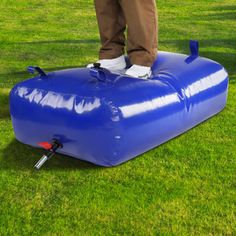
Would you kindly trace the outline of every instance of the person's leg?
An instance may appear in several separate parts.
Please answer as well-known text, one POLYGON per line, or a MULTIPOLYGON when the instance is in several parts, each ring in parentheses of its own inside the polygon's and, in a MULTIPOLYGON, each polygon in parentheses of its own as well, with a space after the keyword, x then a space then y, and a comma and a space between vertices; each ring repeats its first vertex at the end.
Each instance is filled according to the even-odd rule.
POLYGON ((94 0, 97 18, 102 46, 99 53, 99 59, 112 59, 117 58, 124 54, 125 40, 125 36, 124 32, 126 28, 126 24, 124 16, 118 0, 94 0))
POLYGON ((121 6, 128 26, 128 48, 127 50, 131 63, 134 64, 147 67, 151 67, 157 55, 157 42, 158 26, 157 15, 156 4, 155 0, 119 0, 121 6))

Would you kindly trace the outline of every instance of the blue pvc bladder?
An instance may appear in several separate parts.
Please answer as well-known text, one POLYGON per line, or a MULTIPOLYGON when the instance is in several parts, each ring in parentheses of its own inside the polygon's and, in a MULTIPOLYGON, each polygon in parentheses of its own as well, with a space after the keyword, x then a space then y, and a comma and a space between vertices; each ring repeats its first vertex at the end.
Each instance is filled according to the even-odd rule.
POLYGON ((103 166, 112 166, 120 164, 149 150, 185 132, 198 124, 220 112, 226 105, 228 86, 228 75, 226 71, 219 63, 198 56, 198 44, 191 42, 191 56, 166 52, 159 52, 158 57, 152 68, 153 73, 150 79, 146 80, 128 77, 122 72, 110 72, 101 68, 77 68, 58 71, 35 77, 17 84, 10 93, 10 109, 15 135, 20 142, 39 148, 39 142, 57 140, 63 145, 57 152, 94 163, 103 166))

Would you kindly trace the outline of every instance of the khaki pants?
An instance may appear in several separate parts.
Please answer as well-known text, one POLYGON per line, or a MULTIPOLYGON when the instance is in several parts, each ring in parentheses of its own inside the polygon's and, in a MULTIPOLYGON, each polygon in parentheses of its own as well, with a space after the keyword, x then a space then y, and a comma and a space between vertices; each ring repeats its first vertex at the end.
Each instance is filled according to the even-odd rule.
POLYGON ((127 37, 127 52, 132 64, 136 64, 146 66, 151 66, 153 63, 157 55, 157 13, 155 0, 94 0, 102 46, 100 50, 99 57, 101 59, 111 59, 116 58, 124 54, 125 42, 125 34, 126 26, 128 26, 127 37))

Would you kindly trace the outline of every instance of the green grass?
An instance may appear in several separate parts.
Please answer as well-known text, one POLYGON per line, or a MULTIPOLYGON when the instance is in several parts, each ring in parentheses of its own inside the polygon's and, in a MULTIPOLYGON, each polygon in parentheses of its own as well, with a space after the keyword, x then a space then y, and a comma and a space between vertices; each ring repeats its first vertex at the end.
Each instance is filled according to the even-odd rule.
POLYGON ((99 46, 99 38, 92 0, 64 0, 47 1, 39 0, 23 1, 2 0, 0 4, 0 174, 0 235, 174 235, 236 235, 236 118, 236 0, 188 0, 184 1, 170 0, 158 0, 159 16, 159 50, 188 53, 188 39, 199 39, 201 47, 201 55, 217 61, 224 65, 230 75, 230 87, 227 107, 223 112, 186 133, 120 166, 113 168, 101 168, 88 163, 58 155, 44 166, 40 172, 33 171, 33 166, 43 152, 24 145, 15 140, 8 109, 8 94, 12 86, 18 82, 28 78, 25 68, 29 65, 39 65, 47 71, 82 66, 96 59, 99 46))

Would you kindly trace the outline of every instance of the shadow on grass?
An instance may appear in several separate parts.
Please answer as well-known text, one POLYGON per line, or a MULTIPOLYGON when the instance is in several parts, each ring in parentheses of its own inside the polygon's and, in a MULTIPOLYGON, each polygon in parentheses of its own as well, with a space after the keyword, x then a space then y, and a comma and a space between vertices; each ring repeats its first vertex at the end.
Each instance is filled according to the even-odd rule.
MULTIPOLYGON (((34 170, 34 166, 36 163, 45 152, 44 150, 31 147, 23 144, 14 139, 2 152, 3 157, 0 161, 0 169, 4 169, 25 170, 34 170)), ((52 159, 48 160, 42 168, 44 170, 66 170, 71 171, 69 170, 91 169, 97 169, 104 168, 92 164, 88 162, 62 155, 56 154, 52 159)))
MULTIPOLYGON (((207 11, 207 13, 204 17, 204 20, 211 20, 215 21, 215 20, 219 21, 234 20, 236 19, 236 14, 235 9, 236 11, 236 5, 224 5, 220 6, 214 6, 210 8, 208 8, 202 11, 207 11)), ((202 21, 203 17, 202 19, 201 11, 199 11, 200 15, 195 16, 194 19, 196 21, 202 21)))
MULTIPOLYGON (((0 74, 0 77, 9 77, 20 78, 25 79, 33 77, 35 75, 30 74, 27 72, 27 68, 26 67, 24 71, 18 71, 6 73, 0 74)), ((71 66, 66 66, 50 67, 42 67, 43 70, 45 70, 45 72, 52 72, 52 71, 68 69, 77 68, 85 67, 87 65, 69 65, 71 66)), ((38 66, 40 66, 39 64, 38 66)))
POLYGON ((218 20, 222 21, 229 20, 235 20, 236 18, 236 13, 234 12, 221 12, 219 9, 218 13, 214 14, 208 14, 206 17, 206 19, 213 20, 218 20))
POLYGON ((20 42, 16 44, 95 44, 100 43, 100 40, 96 39, 82 39, 80 40, 52 40, 40 41, 24 42, 20 42))
POLYGON ((72 65, 70 66, 63 66, 53 67, 47 68, 43 68, 46 72, 50 72, 60 70, 70 69, 77 68, 82 68, 87 66, 85 65, 72 65))
MULTIPOLYGON (((215 38, 209 39, 200 39, 196 38, 196 40, 198 40, 200 44, 200 50, 202 46, 203 47, 221 47, 235 49, 236 47, 236 40, 229 38, 231 39, 213 39, 215 38)), ((177 38, 176 40, 172 39, 173 40, 159 40, 161 46, 162 44, 166 46, 170 45, 174 45, 178 47, 179 49, 184 50, 188 49, 189 47, 189 40, 191 39, 178 40, 177 38)))
POLYGON ((85 64, 81 65, 81 58, 96 57, 100 42, 98 39, 74 40, 66 40, 65 39, 61 40, 35 41, 29 42, 11 42, 19 49, 15 54, 15 52, 10 50, 10 53, 14 53, 9 55, 14 57, 14 61, 23 61, 25 66, 21 71, 10 71, 6 73, 0 74, 1 81, 0 82, 0 87, 11 87, 16 83, 31 77, 26 71, 26 67, 30 65, 36 65, 41 67, 47 72, 66 69, 71 68, 79 67, 83 67, 91 61, 84 62, 85 64), (49 67, 48 64, 52 65, 52 60, 54 63, 53 67, 49 67), (70 61, 65 65, 66 60, 70 61), (76 61, 79 63, 76 65, 76 61), (60 61, 60 64, 57 62, 60 61), (70 62, 73 61, 73 64, 70 62))
POLYGON ((25 69, 25 71, 16 71, 5 73, 0 74, 0 78, 4 78, 0 81, 0 89, 1 87, 4 88, 12 88, 16 83, 24 80, 28 78, 29 78, 29 74, 28 74, 25 69))
POLYGON ((4 93, 1 93, 1 90, 0 92, 0 119, 10 118, 9 105, 9 95, 4 93))
MULTIPOLYGON (((0 74, 0 77, 7 78, 9 79, 5 81, 4 82, 0 82, 0 87, 12 87, 16 84, 20 82, 34 77, 35 76, 30 74, 26 70, 22 71, 10 72, 8 73, 0 74)), ((59 70, 63 70, 68 69, 85 67, 87 65, 70 65, 72 66, 67 66, 49 67, 51 68, 46 67, 42 67, 43 70, 47 73, 47 72, 51 72, 59 70)), ((1 114, 0 116, 1 118, 1 114)), ((36 74, 35 75, 36 77, 36 74)))
POLYGON ((230 5, 216 6, 211 8, 212 10, 219 11, 231 11, 236 10, 236 4, 234 5, 230 5))
MULTIPOLYGON (((199 39, 200 51, 200 56, 203 56, 216 61, 223 65, 228 70, 229 70, 230 74, 236 74, 235 66, 236 54, 235 52, 228 52, 231 48, 233 51, 236 47, 236 40, 230 39, 202 39, 204 40, 199 39), (208 47, 223 48, 227 49, 227 52, 209 51, 205 49, 210 48, 208 47)), ((178 52, 182 53, 186 53, 189 54, 189 40, 160 40, 160 45, 165 45, 167 48, 169 44, 169 46, 176 47, 178 52)))

